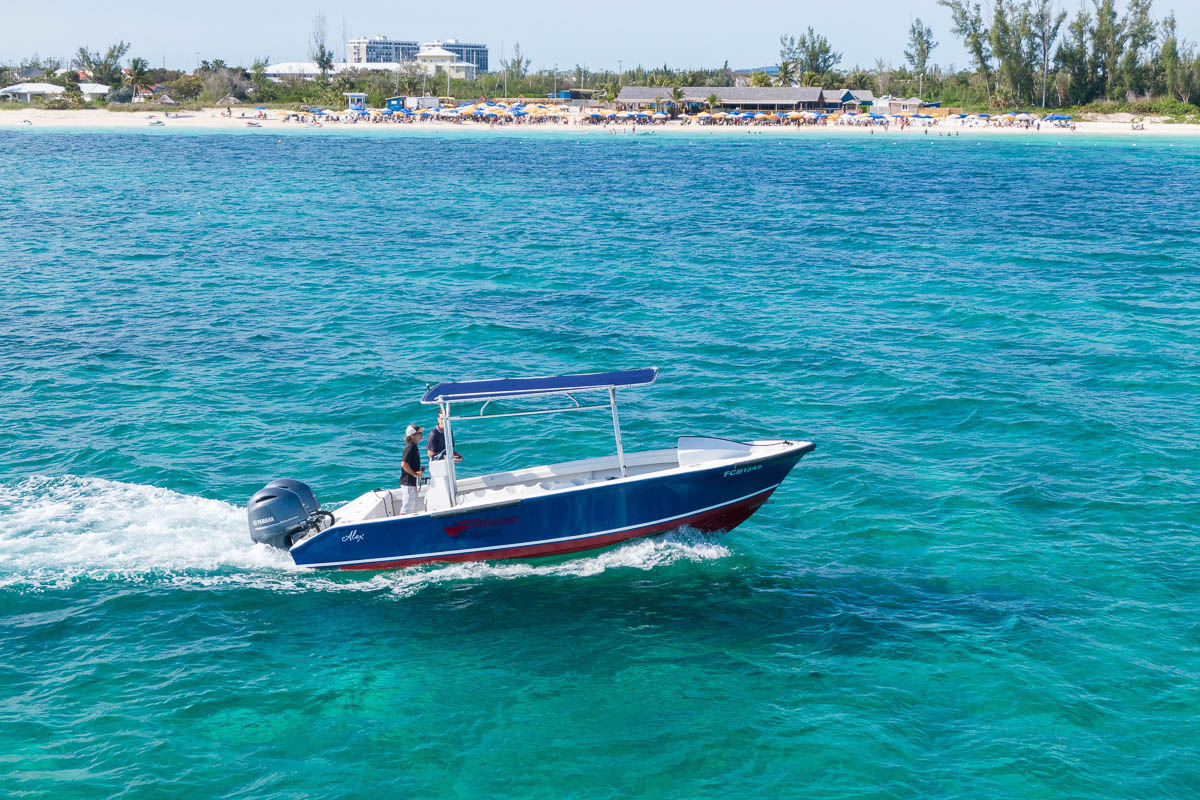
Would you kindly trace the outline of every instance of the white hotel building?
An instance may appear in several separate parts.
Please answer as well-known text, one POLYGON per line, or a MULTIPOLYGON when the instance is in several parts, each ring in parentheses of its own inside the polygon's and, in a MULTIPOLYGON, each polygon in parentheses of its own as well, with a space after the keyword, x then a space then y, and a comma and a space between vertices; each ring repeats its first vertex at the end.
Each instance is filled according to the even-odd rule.
POLYGON ((353 65, 389 63, 400 63, 418 61, 418 55, 423 50, 443 49, 455 56, 457 62, 466 62, 473 66, 473 71, 487 72, 489 68, 488 59, 488 48, 486 44, 462 42, 455 39, 442 40, 420 43, 414 40, 393 40, 383 36, 349 39, 346 44, 347 63, 353 65))

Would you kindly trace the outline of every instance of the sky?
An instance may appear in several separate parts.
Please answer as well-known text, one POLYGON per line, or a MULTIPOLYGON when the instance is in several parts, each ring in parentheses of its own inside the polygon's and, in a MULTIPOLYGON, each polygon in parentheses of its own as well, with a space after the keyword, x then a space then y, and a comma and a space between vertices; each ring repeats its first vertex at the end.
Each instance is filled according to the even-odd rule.
MULTIPOLYGON (((727 60, 735 70, 777 63, 781 33, 800 34, 810 25, 844 55, 840 67, 873 66, 877 58, 900 66, 912 19, 919 18, 935 31, 934 64, 967 66, 967 54, 949 30, 949 13, 933 0, 845 0, 839 3, 809 0, 747 0, 734 4, 704 0, 682 3, 618 0, 581 7, 548 0, 526 0, 517 5, 489 0, 461 0, 447 5, 423 3, 410 10, 385 0, 350 0, 341 4, 304 0, 298 2, 213 0, 204 3, 172 4, 142 0, 114 0, 108 3, 56 0, 51 4, 13 3, 0 30, 0 63, 15 63, 34 55, 69 59, 82 44, 95 50, 122 39, 133 43, 129 55, 145 57, 152 65, 189 70, 201 59, 248 65, 258 58, 280 61, 307 60, 314 16, 325 14, 328 39, 341 61, 346 37, 379 35, 422 41, 451 38, 489 44, 493 70, 517 41, 535 69, 573 69, 576 64, 599 70, 668 64, 675 69, 719 66, 727 60)), ((1200 40, 1200 3, 1190 0, 1155 3, 1155 16, 1162 17, 1174 6, 1183 38, 1200 40)), ((1073 14, 1080 0, 1066 0, 1062 5, 1073 14)))

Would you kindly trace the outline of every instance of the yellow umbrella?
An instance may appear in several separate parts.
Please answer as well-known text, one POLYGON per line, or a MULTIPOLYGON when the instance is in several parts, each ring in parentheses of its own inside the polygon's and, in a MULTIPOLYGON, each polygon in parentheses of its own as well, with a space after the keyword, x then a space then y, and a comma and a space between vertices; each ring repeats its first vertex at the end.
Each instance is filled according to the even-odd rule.
POLYGON ((787 115, 789 119, 797 119, 804 118, 804 113, 797 111, 793 111, 787 115))

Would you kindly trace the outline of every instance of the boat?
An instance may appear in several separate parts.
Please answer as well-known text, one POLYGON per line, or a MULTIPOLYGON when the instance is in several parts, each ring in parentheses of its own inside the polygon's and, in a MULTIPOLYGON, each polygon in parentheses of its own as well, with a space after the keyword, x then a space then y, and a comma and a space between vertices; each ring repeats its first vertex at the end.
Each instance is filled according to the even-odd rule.
POLYGON ((321 508, 309 486, 291 478, 271 482, 249 500, 248 523, 253 541, 287 550, 296 565, 316 569, 367 570, 399 568, 422 564, 555 556, 608 546, 626 540, 687 527, 706 532, 730 531, 760 509, 801 458, 815 448, 812 442, 791 439, 739 440, 705 436, 679 436, 673 448, 626 453, 623 448, 616 391, 654 384, 658 368, 611 372, 451 382, 428 387, 420 403, 437 406, 444 419, 445 452, 454 454, 454 430, 462 425, 491 419, 608 410, 616 448, 614 454, 461 478, 454 459, 439 458, 428 464, 429 481, 419 487, 415 513, 400 515, 402 489, 374 489, 333 510, 321 508))
POLYGON ((147 125, 154 127, 160 126, 164 126, 165 122, 161 120, 151 120, 147 125))

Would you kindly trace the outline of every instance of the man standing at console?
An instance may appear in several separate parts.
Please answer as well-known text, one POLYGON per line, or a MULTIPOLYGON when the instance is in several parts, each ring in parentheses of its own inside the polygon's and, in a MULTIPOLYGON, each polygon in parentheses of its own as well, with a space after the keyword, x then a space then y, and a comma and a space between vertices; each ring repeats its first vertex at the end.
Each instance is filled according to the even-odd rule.
POLYGON ((405 515, 415 513, 417 509, 417 484, 423 473, 419 453, 419 445, 422 434, 420 426, 410 425, 406 428, 405 442, 406 442, 402 457, 402 473, 400 480, 402 499, 400 514, 405 515))
MULTIPOLYGON (((427 453, 430 461, 444 457, 446 450, 446 442, 444 426, 444 412, 439 409, 438 418, 438 423, 436 427, 432 429, 427 439, 427 453)), ((456 451, 454 453, 454 461, 457 463, 463 460, 463 456, 456 451)))

